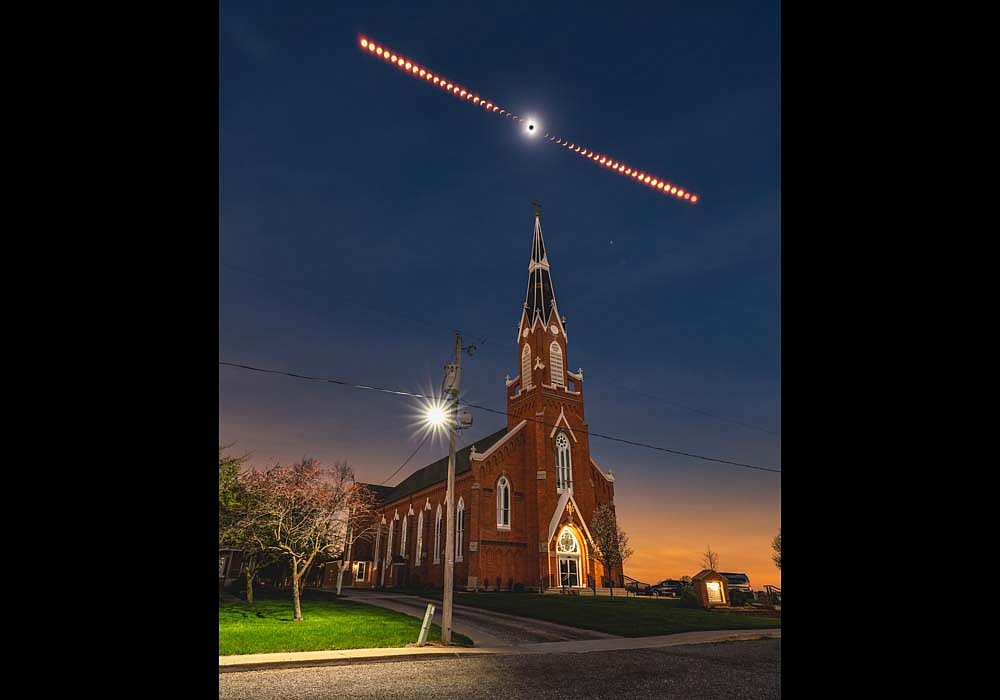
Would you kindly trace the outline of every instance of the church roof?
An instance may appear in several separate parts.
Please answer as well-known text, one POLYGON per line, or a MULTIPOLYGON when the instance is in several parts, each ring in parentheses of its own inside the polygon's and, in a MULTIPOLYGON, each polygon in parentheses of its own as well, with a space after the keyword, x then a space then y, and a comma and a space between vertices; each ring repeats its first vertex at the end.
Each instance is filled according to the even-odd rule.
MULTIPOLYGON (((383 498, 378 499, 380 503, 388 503, 401 499, 425 488, 447 480, 448 455, 418 470, 405 479, 383 498)), ((478 454, 486 451, 508 433, 506 427, 490 435, 477 440, 456 452, 456 463, 455 470, 456 476, 471 469, 470 452, 474 445, 478 454)))
POLYGON ((360 485, 367 488, 374 496, 377 504, 385 502, 385 498, 395 487, 371 484, 359 482, 360 485))
POLYGON ((536 210, 533 242, 531 259, 529 263, 529 277, 525 303, 525 309, 529 327, 533 324, 536 314, 541 316, 543 322, 547 321, 551 310, 555 304, 555 298, 545 246, 540 225, 540 215, 536 210))

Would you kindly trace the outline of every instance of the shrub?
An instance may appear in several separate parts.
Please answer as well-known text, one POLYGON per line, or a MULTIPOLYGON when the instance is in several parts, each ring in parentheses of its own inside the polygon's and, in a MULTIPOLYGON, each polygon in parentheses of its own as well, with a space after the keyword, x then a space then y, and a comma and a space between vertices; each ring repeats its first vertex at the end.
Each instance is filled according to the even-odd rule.
POLYGON ((523 583, 517 581, 514 585, 513 591, 519 593, 523 593, 525 589, 523 583))
POLYGON ((730 604, 734 606, 743 606, 749 604, 753 599, 753 595, 745 591, 729 589, 730 604))
POLYGON ((701 608, 702 606, 694 587, 692 586, 685 586, 681 592, 679 606, 687 608, 701 608))

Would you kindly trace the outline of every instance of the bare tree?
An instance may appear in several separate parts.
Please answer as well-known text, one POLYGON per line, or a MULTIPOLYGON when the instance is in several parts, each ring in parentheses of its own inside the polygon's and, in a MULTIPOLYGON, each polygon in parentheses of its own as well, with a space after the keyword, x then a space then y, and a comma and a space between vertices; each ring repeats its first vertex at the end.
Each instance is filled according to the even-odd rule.
POLYGON ((295 621, 302 621, 300 594, 310 568, 316 561, 344 555, 348 538, 348 524, 354 518, 359 522, 372 519, 371 500, 367 490, 355 483, 353 472, 345 463, 339 463, 327 469, 314 459, 305 459, 289 466, 278 466, 262 472, 250 472, 244 480, 253 504, 255 532, 261 546, 275 552, 290 565, 295 621))
POLYGON ((779 533, 773 538, 771 546, 775 553, 772 556, 773 561, 779 570, 781 569, 781 530, 779 527, 779 533))
POLYGON ((367 487, 357 485, 356 502, 351 506, 351 511, 348 515, 347 528, 345 535, 345 551, 338 563, 336 594, 341 595, 343 575, 346 568, 350 563, 352 550, 356 542, 370 539, 371 535, 375 533, 377 525, 375 520, 372 516, 375 508, 375 496, 367 487))
MULTIPOLYGON (((618 526, 614 509, 607 504, 600 504, 597 509, 591 521, 590 529, 594 539, 596 547, 595 556, 609 575, 618 566, 623 566, 625 561, 635 552, 630 548, 628 535, 618 526)), ((613 598, 613 590, 614 582, 612 579, 610 589, 613 598)))
POLYGON ((702 559, 701 561, 703 568, 717 571, 719 564, 719 555, 711 550, 709 545, 707 549, 702 555, 702 559))

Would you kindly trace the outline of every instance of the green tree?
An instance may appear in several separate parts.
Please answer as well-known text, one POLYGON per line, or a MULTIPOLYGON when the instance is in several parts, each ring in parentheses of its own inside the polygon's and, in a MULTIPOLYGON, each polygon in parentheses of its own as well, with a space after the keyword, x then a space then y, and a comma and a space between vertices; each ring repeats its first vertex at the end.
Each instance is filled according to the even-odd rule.
MULTIPOLYGON (((623 567, 624 563, 635 552, 630 548, 628 535, 618 526, 614 509, 610 505, 601 503, 598 507, 592 519, 590 528, 596 547, 595 556, 609 576, 619 566, 623 567)), ((613 598, 613 590, 614 582, 611 581, 611 593, 613 598)))
POLYGON ((275 556, 268 546, 267 534, 259 515, 259 505, 254 502, 255 494, 247 488, 247 471, 243 469, 250 457, 246 454, 237 457, 228 455, 224 452, 231 445, 219 447, 219 548, 238 550, 242 555, 242 571, 245 581, 245 595, 249 605, 254 605, 254 581, 260 570, 265 566, 275 560, 275 556))

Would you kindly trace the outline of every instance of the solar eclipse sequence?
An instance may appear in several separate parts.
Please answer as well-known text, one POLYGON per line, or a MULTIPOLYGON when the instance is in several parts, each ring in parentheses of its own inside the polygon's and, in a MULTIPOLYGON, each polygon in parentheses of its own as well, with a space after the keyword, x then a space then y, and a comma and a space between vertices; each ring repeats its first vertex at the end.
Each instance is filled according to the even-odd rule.
MULTIPOLYGON (((413 77, 421 80, 488 113, 522 125, 527 136, 535 136, 537 124, 534 119, 521 117, 492 100, 484 98, 470 90, 367 38, 361 37, 358 42, 362 51, 384 60, 413 77)), ((699 201, 698 195, 650 173, 566 139, 546 132, 544 136, 549 142, 562 147, 622 176, 627 177, 665 195, 694 204, 699 201)))

